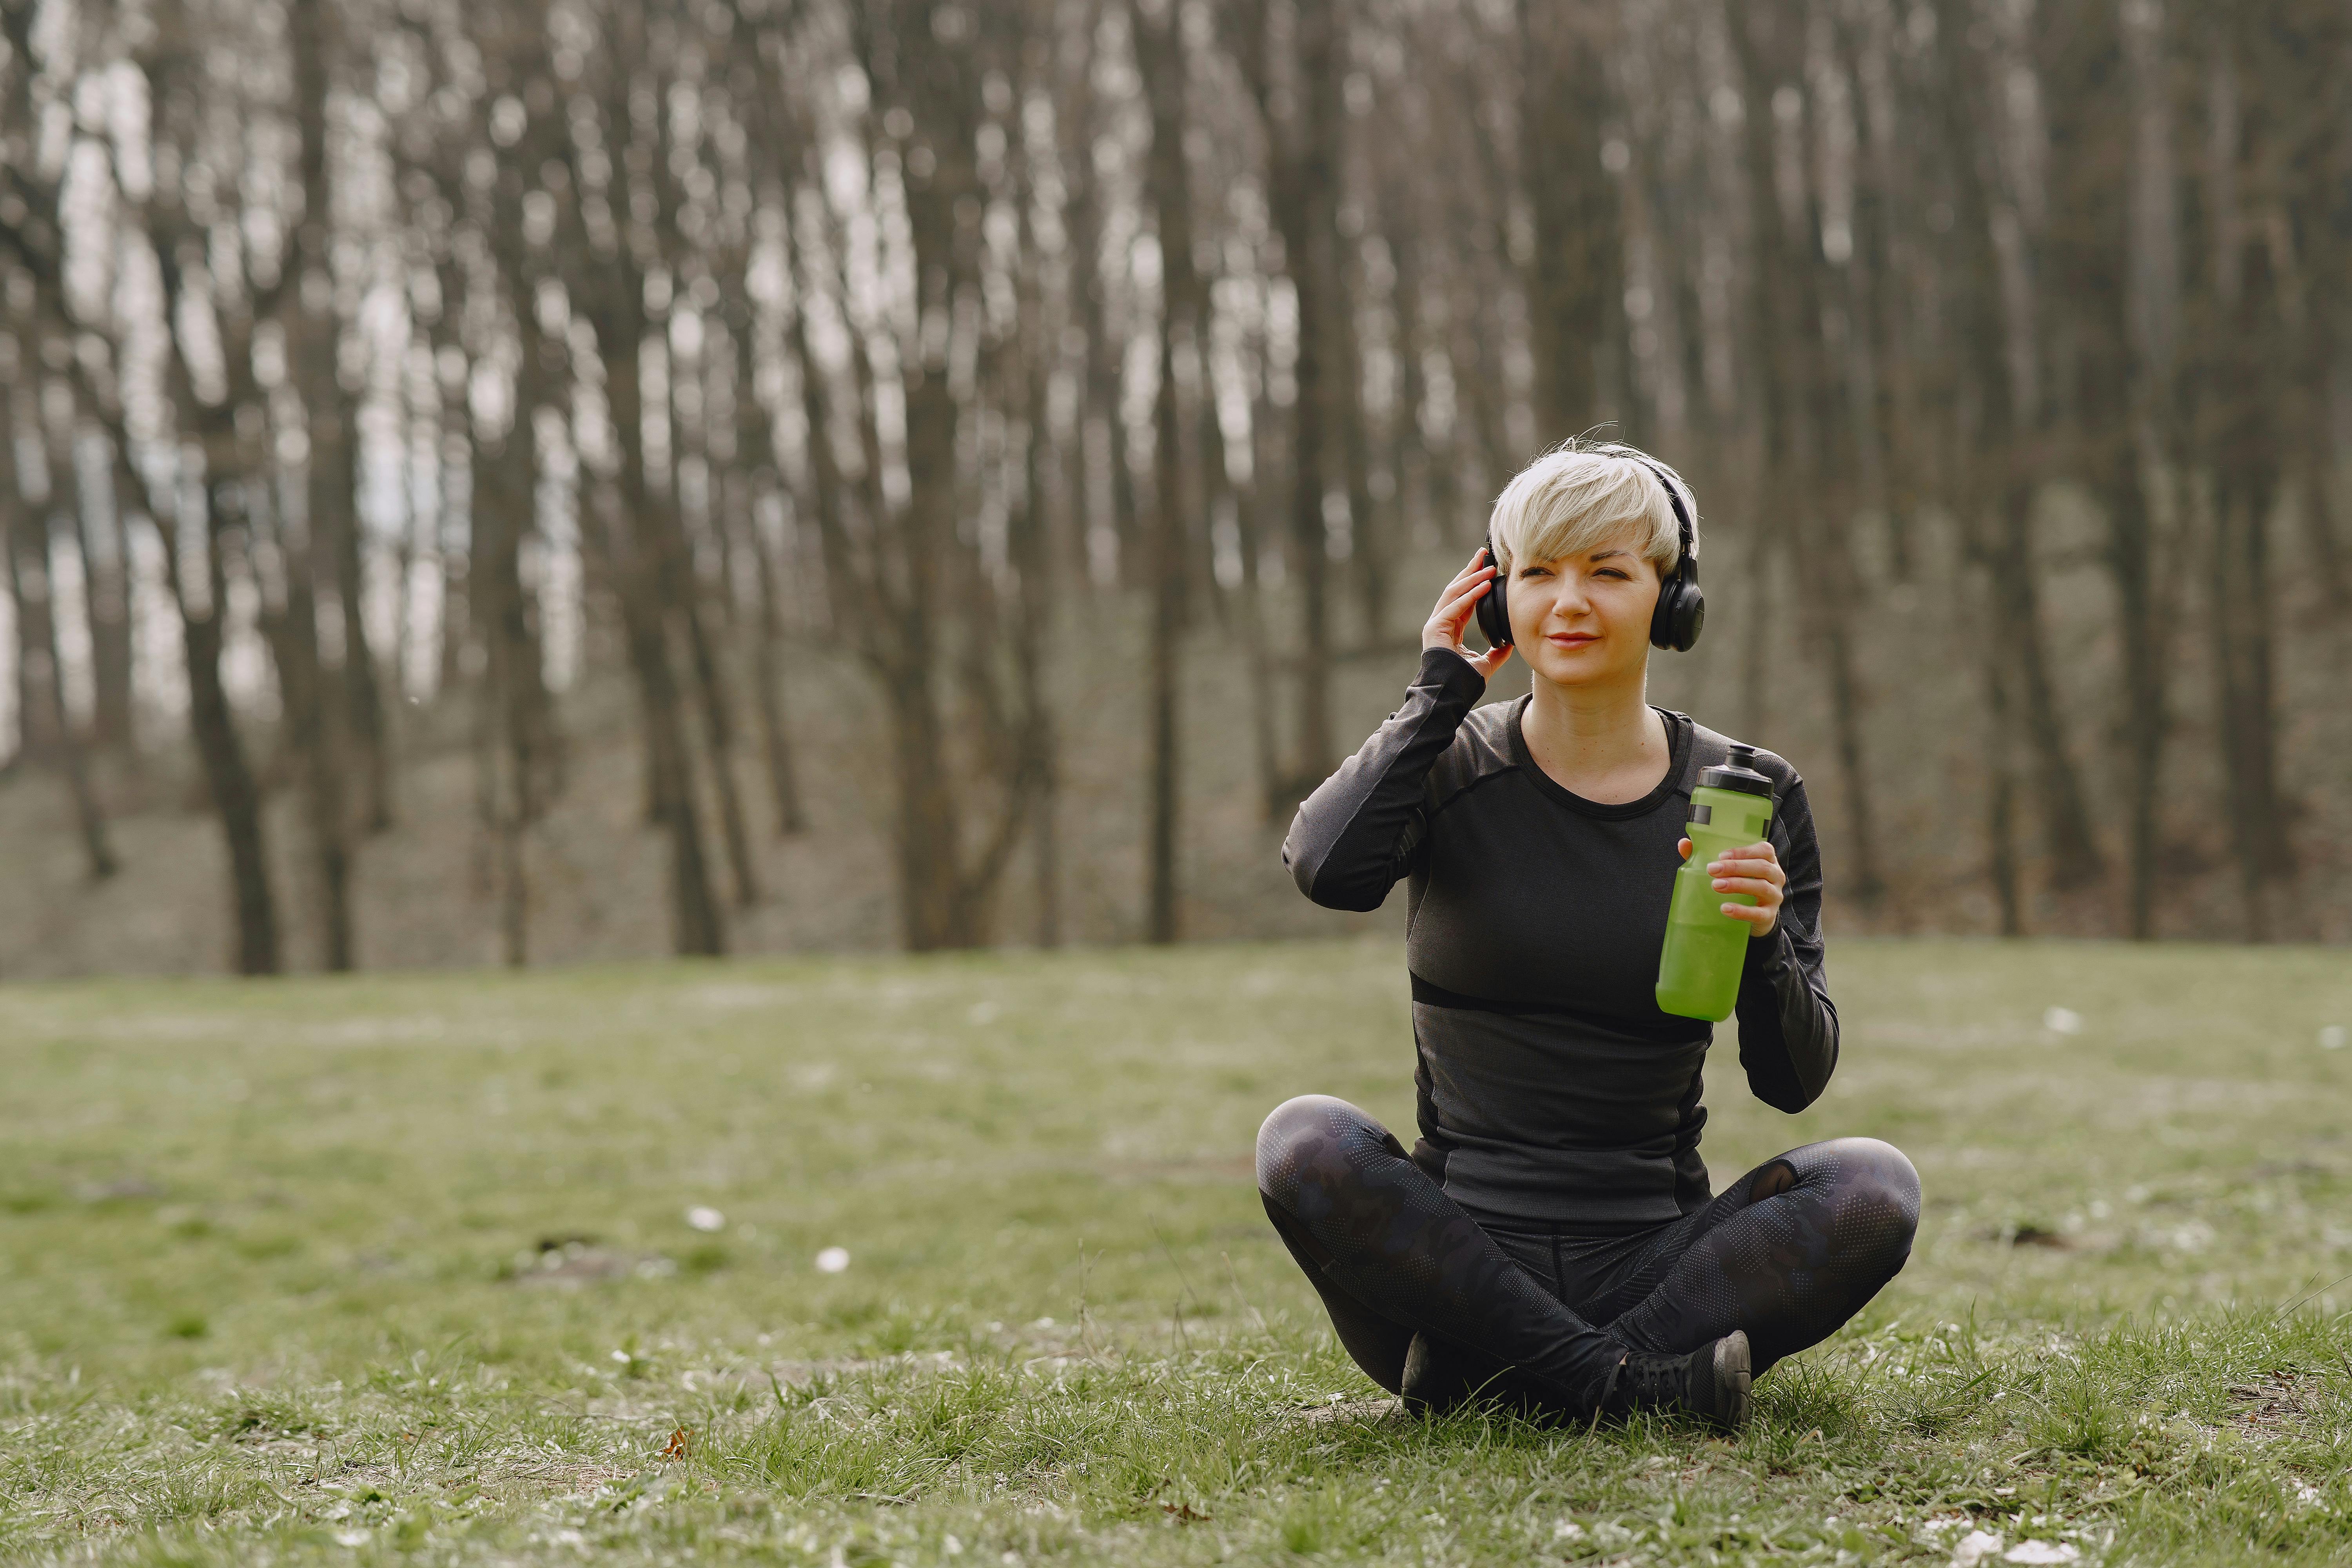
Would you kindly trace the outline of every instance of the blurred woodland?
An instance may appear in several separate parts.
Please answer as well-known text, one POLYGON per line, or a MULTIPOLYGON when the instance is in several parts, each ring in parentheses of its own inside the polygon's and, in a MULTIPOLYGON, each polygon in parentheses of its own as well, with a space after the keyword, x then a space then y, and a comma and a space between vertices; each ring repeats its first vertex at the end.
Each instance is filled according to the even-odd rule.
POLYGON ((1155 940, 1320 931, 1275 857, 1290 809, 1398 700, 1430 601, 1478 539, 1490 496, 1538 449, 1601 425, 1682 467, 1699 496, 1711 628, 1694 654, 1654 658, 1654 698, 1790 756, 1814 790, 1838 928, 2298 940, 2352 936, 2352 578, 2344 451, 2352 391, 2352 10, 2315 0, 0 0, 0 973, 549 960, 609 952, 1155 940))

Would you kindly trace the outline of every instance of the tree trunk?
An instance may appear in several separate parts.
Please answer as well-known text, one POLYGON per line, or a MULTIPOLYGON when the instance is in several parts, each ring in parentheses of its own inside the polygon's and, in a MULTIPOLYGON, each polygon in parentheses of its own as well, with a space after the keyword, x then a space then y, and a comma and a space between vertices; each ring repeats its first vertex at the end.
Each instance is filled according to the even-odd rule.
POLYGON ((1328 384, 1336 333, 1352 327, 1342 319, 1336 207, 1341 175, 1341 70, 1336 0, 1299 0, 1294 8, 1291 121, 1271 127, 1276 146, 1273 184, 1275 205, 1297 301, 1297 348, 1295 361, 1290 525, 1300 578, 1300 646, 1295 657, 1300 691, 1299 736, 1292 789, 1300 795, 1328 776, 1336 761, 1329 612, 1329 542, 1326 511, 1335 395, 1328 384))
POLYGON ((2107 524, 2103 554, 2116 594, 2122 705, 2116 730, 2126 808, 2125 929, 2137 941, 2156 935, 2156 899, 2162 866, 2160 812, 2169 616, 2159 605, 2158 565, 2160 544, 2147 485, 2162 446, 2155 428, 2168 401, 2169 352, 2144 325, 2177 308, 2169 294, 2171 229, 2162 88, 2147 70, 2137 22, 2120 7, 2048 11, 2036 17, 2052 90, 2047 96, 2054 196, 2046 253, 2049 296, 2069 323, 2074 344, 2074 452, 2079 478, 2105 504, 2107 524))
POLYGON ((2011 754, 2013 746, 2006 668, 1997 657, 1989 656, 1982 661, 1987 718, 1986 758, 1988 773, 1987 826, 1990 877, 1993 886, 2000 936, 2018 939, 2028 933, 2015 844, 2015 780, 2011 754))
POLYGON ((502 434, 475 433, 471 524, 479 566, 470 578, 474 619, 484 631, 485 666, 476 696, 479 789, 483 824, 492 837, 498 930, 502 962, 520 969, 528 963, 529 892, 524 848, 525 827, 536 815, 537 727, 530 691, 541 687, 538 647, 530 632, 519 565, 520 537, 530 517, 536 477, 529 404, 521 403, 520 385, 515 423, 502 434))
POLYGON ((268 396, 252 370, 255 320, 242 312, 225 321, 227 395, 222 403, 201 409, 197 419, 218 508, 234 489, 247 539, 257 538, 267 527, 278 563, 276 603, 270 580, 257 573, 260 625, 278 671, 282 704, 280 742, 299 770, 322 967, 331 973, 356 967, 349 811, 340 711, 331 700, 318 633, 317 577, 321 566, 309 516, 275 510, 279 497, 267 479, 272 466, 251 433, 260 423, 240 421, 239 409, 256 407, 268 396))
POLYGON ((1347 509, 1349 563, 1356 581, 1362 613, 1361 645, 1368 651, 1379 649, 1385 630, 1393 563, 1371 480, 1371 433, 1364 396, 1364 365, 1360 328, 1367 288, 1360 239, 1341 237, 1334 241, 1341 258, 1335 271, 1339 293, 1334 310, 1333 354, 1335 374, 1328 380, 1333 404, 1333 422, 1341 437, 1347 509))
MULTIPOLYGON (((318 903, 321 966, 331 973, 349 972, 355 965, 350 846, 341 762, 328 709, 327 678, 318 648, 316 604, 308 575, 312 561, 288 528, 276 530, 286 563, 285 603, 274 607, 264 602, 260 621, 277 668, 283 707, 281 736, 300 773, 306 828, 312 854, 313 892, 318 903)), ((248 523, 260 509, 248 500, 248 523)))
POLYGON ((1193 264, 1193 219, 1184 143, 1188 69, 1178 9, 1171 3, 1157 26, 1137 16, 1136 53, 1150 105, 1153 132, 1146 180, 1160 252, 1161 299, 1158 331, 1159 374, 1155 413, 1151 632, 1150 640, 1148 897, 1145 927, 1149 942, 1172 943, 1180 935, 1178 867, 1181 804, 1181 656, 1192 542, 1205 531, 1197 522, 1199 489, 1184 451, 1184 413, 1178 373, 1179 350, 1195 351, 1205 338, 1204 292, 1193 264))
MULTIPOLYGON (((365 621, 357 491, 356 397, 341 386, 338 372, 339 321, 331 264, 331 209, 327 111, 336 8, 327 0, 295 0, 289 16, 304 212, 294 236, 300 309, 289 314, 309 445, 306 475, 308 550, 337 596, 342 652, 340 670, 322 673, 319 702, 341 710, 321 730, 346 742, 319 764, 339 775, 328 792, 341 797, 342 772, 355 773, 361 784, 360 820, 371 833, 389 826, 393 821, 384 714, 365 621)), ((336 918, 348 924, 348 910, 336 918)))
POLYGON ((943 740, 928 668, 910 657, 903 668, 886 679, 898 796, 896 843, 899 870, 902 938, 907 950, 917 952, 978 945, 982 935, 964 927, 966 906, 956 882, 961 852, 957 817, 941 753, 943 740))
POLYGON ((238 973, 249 975, 277 973, 280 968, 279 934, 268 870, 262 799, 236 724, 221 673, 227 585, 223 556, 227 531, 223 514, 230 486, 206 485, 205 563, 209 584, 202 610, 191 606, 173 551, 172 576, 182 620, 184 650, 190 688, 189 721, 215 809, 219 816, 229 857, 236 938, 234 963, 238 973))
POLYGON ((91 668, 95 702, 91 740, 95 746, 118 752, 127 758, 135 755, 131 568, 125 508, 131 500, 108 485, 104 506, 92 506, 87 494, 76 510, 91 642, 91 668))
POLYGON ((678 542, 674 541, 671 554, 676 567, 671 586, 686 636, 709 744, 724 837, 740 908, 756 907, 761 896, 756 863, 734 769, 735 725, 730 692, 707 624, 708 612, 690 565, 678 558, 678 542))
POLYGON ((806 830, 807 821, 801 795, 781 668, 785 631, 777 563, 761 529, 755 484, 773 481, 775 468, 769 414, 754 393, 756 379, 751 331, 747 329, 734 334, 740 346, 737 448, 748 470, 740 484, 741 504, 734 517, 741 531, 741 545, 753 558, 759 605, 751 662, 753 689, 769 783, 780 837, 794 837, 806 830))
MULTIPOLYGON (((1874 779, 1866 759, 1864 731, 1864 702, 1857 664, 1855 614, 1856 594, 1828 589, 1815 596, 1825 602, 1815 634, 1830 677, 1832 721, 1846 818, 1847 845, 1853 862, 1852 895, 1865 907, 1875 905, 1885 894, 1875 829, 1874 779)), ((1808 576, 1825 570, 1817 560, 1808 576)))
POLYGON ((682 955, 717 955, 725 950, 725 931, 711 884, 684 718, 684 701, 671 660, 663 594, 667 542, 644 466, 639 351, 642 324, 626 306, 614 313, 605 354, 607 396, 622 457, 617 500, 624 513, 614 531, 612 579, 623 613, 625 641, 644 718, 649 803, 654 821, 670 841, 673 949, 682 955))
POLYGON ((1518 0, 1517 25, 1522 78, 1519 109, 1520 164, 1534 222, 1535 255, 1527 280, 1535 354, 1539 442, 1547 447, 1585 430, 1612 415, 1595 368, 1622 289, 1622 229, 1617 197, 1601 163, 1601 130, 1610 99, 1604 64, 1610 27, 1608 8, 1587 0, 1518 0))
POLYGON ((2126 892, 2126 931, 2135 941, 2149 941, 2156 936, 2156 897, 2160 864, 2160 778, 2167 735, 2166 696, 2168 651, 2155 589, 2155 529, 2143 479, 2139 445, 2130 429, 2111 432, 2108 438, 2108 563, 2117 588, 2125 695, 2122 738, 2127 771, 2129 871, 2126 892))
POLYGON ((805 832, 809 824, 801 795, 780 662, 784 642, 781 593, 775 564, 753 519, 746 522, 756 566, 760 607, 753 661, 754 690, 761 728, 762 743, 779 836, 790 837, 805 832))
POLYGON ((1268 471, 1268 454, 1274 443, 1259 437, 1272 420, 1272 410, 1261 400, 1255 411, 1253 438, 1257 450, 1250 489, 1232 499, 1242 559, 1241 627, 1246 666, 1251 740, 1261 819, 1272 822, 1297 800, 1285 800, 1288 782, 1282 765, 1276 710, 1278 691, 1274 680, 1265 625, 1265 592, 1262 578, 1262 561, 1268 528, 1260 521, 1273 508, 1274 481, 1268 471))
POLYGON ((2215 703, 2230 827, 2248 940, 2262 942, 2272 936, 2267 884, 2293 868, 2285 804, 2279 788, 2273 639, 2276 606, 2269 569, 2270 525, 2282 470, 2280 363, 2292 351, 2280 330, 2278 280, 2266 238, 2245 209, 2240 181, 2259 174, 2277 125, 2262 96, 2242 101, 2237 17, 2219 17, 2206 71, 2210 135, 2206 197, 2210 253, 2208 405, 2203 432, 2214 482, 2208 574, 2215 703))
POLYGON ((1041 949, 1059 947, 1064 925, 1059 840, 1059 736, 1046 688, 1046 656, 1057 594, 1067 574, 1059 569, 1048 523, 1045 491, 1049 440, 1048 395, 1051 368, 1043 342, 1033 340, 1026 365, 1027 404, 1024 532, 1020 537, 1020 592, 1015 646, 1024 710, 1036 717, 1034 747, 1033 816, 1028 828, 1033 846, 1035 907, 1034 941, 1041 949))
POLYGON ((1449 531, 1440 520, 1452 517, 1457 507, 1451 442, 1442 448, 1433 443, 1422 419, 1430 396, 1424 360, 1423 266, 1426 239, 1409 230, 1397 233, 1391 242, 1396 268, 1396 342, 1401 363, 1400 397, 1391 440, 1399 453, 1395 492, 1401 535, 1395 542, 1400 552, 1419 546, 1431 533, 1445 536, 1449 531))
POLYGON ((673 948, 680 955, 715 956, 725 951, 725 934, 711 885, 681 710, 684 699, 672 670, 661 608, 646 586, 625 587, 621 596, 631 666, 638 683, 651 754, 652 789, 658 825, 670 843, 673 948))
POLYGON ((2294 864, 2284 830, 2287 807, 2279 791, 2269 555, 2269 515, 2275 494, 2273 474, 2264 464, 2225 461, 2217 468, 2209 568, 2215 637, 2212 665, 2231 843, 2239 876, 2248 940, 2261 942, 2272 937, 2266 885, 2294 864))
POLYGON ((2053 883, 2060 889, 2080 888, 2096 881, 2104 871, 2079 774, 2072 759, 2067 726, 2061 717, 2043 635, 2032 545, 2033 484, 2021 477, 2005 487, 1999 501, 2003 554, 1991 572, 1998 639, 2013 656, 2023 689, 2026 727, 2034 755, 2047 849, 2052 858, 2053 883))
POLYGON ((877 99, 905 111, 928 166, 906 179, 905 204, 916 279, 916 320, 942 321, 945 332, 924 332, 918 352, 902 365, 907 500, 894 510, 877 506, 869 520, 887 548, 885 647, 868 645, 889 705, 900 795, 898 838, 905 934, 911 950, 975 946, 988 941, 993 900, 1007 859, 1029 813, 1021 794, 1033 784, 1026 749, 998 732, 989 658, 994 605, 984 580, 959 587, 972 595, 962 622, 976 646, 958 672, 988 727, 982 756, 1013 763, 995 824, 969 859, 938 667, 950 632, 942 616, 950 574, 983 578, 959 538, 960 439, 979 386, 977 322, 980 315, 982 190, 976 150, 985 64, 977 41, 936 30, 928 5, 908 5, 887 55, 872 32, 860 35, 861 58, 877 81, 877 99))
MULTIPOLYGON (((67 704, 47 528, 27 506, 8 507, 13 525, 5 541, 10 584, 19 627, 20 691, 30 701, 18 709, 20 734, 39 740, 37 750, 28 742, 25 754, 57 763, 67 784, 91 880, 103 881, 118 870, 82 739, 76 733, 67 704)), ((52 495, 71 482, 52 469, 52 495)), ((16 500, 15 485, 9 483, 5 499, 16 500)), ((0 465, 0 479, 10 477, 0 465)))

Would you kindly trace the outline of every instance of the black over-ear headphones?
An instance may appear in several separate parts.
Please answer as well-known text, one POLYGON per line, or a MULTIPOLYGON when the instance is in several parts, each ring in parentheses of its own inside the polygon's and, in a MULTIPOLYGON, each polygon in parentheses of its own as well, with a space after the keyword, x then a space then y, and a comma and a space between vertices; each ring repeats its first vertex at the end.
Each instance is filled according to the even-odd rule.
MULTIPOLYGON (((1705 603, 1695 554, 1695 526, 1678 488, 1661 468, 1627 447, 1603 447, 1591 449, 1598 455, 1628 458, 1649 468, 1664 486, 1678 524, 1680 546, 1675 571, 1662 583, 1650 629, 1650 643, 1664 650, 1688 651, 1697 640, 1705 621, 1705 603)), ((1476 619, 1490 646, 1499 647, 1512 642, 1506 596, 1507 582, 1490 529, 1486 538, 1486 561, 1497 569, 1489 592, 1476 602, 1476 619)))

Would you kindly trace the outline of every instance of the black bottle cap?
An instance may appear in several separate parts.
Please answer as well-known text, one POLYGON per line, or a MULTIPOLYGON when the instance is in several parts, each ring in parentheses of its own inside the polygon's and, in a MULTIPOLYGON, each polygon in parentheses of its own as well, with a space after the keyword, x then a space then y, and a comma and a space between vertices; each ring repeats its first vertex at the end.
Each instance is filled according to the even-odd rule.
POLYGON ((1769 797, 1776 794, 1771 781, 1753 766, 1757 757, 1757 748, 1734 742, 1729 748, 1729 760, 1726 764, 1704 770, 1699 780, 1699 785, 1769 797))

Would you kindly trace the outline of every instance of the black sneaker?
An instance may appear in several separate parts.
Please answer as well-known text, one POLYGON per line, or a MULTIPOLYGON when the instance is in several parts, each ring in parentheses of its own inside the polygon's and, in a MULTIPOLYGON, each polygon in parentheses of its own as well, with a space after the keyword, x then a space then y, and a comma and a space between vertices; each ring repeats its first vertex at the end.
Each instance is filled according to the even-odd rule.
POLYGON ((1750 1350, 1745 1331, 1736 1331, 1685 1355, 1655 1355, 1632 1351, 1622 1364, 1603 1408, 1606 1414, 1623 1415, 1639 1411, 1689 1414, 1720 1431, 1735 1431, 1746 1423, 1750 1410, 1751 1368, 1750 1350))
POLYGON ((1402 1373, 1400 1390, 1405 1409, 1415 1414, 1442 1415, 1478 1400, 1532 1414, 1542 1405, 1513 1368, 1422 1331, 1414 1333, 1402 1373))

